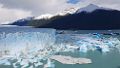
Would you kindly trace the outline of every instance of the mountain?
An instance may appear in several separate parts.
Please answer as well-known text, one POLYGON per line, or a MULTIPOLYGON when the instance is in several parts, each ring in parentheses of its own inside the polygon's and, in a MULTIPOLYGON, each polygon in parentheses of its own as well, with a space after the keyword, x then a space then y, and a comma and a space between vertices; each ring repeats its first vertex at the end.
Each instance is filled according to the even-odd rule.
POLYGON ((48 18, 44 17, 46 18, 41 18, 30 20, 27 24, 27 26, 33 26, 39 28, 53 28, 63 30, 67 29, 65 30, 107 30, 116 29, 120 29, 120 11, 107 8, 101 7, 91 4, 83 8, 78 9, 78 10, 71 14, 70 13, 63 15, 55 15, 51 17, 48 18))
POLYGON ((28 18, 20 19, 8 25, 13 25, 22 26, 26 26, 29 22, 30 21, 34 19, 34 17, 26 17, 28 18))
POLYGON ((72 7, 72 8, 65 9, 64 11, 58 13, 52 14, 45 14, 35 17, 30 17, 22 19, 16 21, 11 24, 8 25, 11 25, 24 26, 35 26, 35 27, 45 23, 52 18, 52 19, 56 17, 63 16, 70 14, 72 14, 76 12, 76 9, 72 7), (34 23, 31 21, 36 21, 34 23))
POLYGON ((101 7, 98 6, 93 4, 89 4, 88 6, 81 8, 76 11, 76 13, 85 12, 93 12, 95 10, 99 9, 108 10, 112 10, 112 9, 101 7))
POLYGON ((45 14, 41 15, 37 17, 33 18, 35 19, 39 19, 37 20, 42 19, 49 19, 53 17, 55 15, 49 14, 45 14))
POLYGON ((36 26, 42 23, 47 23, 45 22, 52 18, 59 16, 63 16, 71 13, 58 13, 56 14, 45 14, 35 17, 31 17, 20 19, 16 21, 15 21, 12 23, 7 25, 11 25, 24 26, 36 26), (32 22, 31 24, 31 21, 40 21, 38 22, 33 22, 35 23, 32 22), (42 21, 47 20, 44 22, 42 21), (39 22, 40 22, 40 23, 39 24, 39 22))
POLYGON ((74 29, 72 30, 77 29, 85 29, 87 30, 92 29, 96 30, 100 29, 98 30, 107 29, 105 30, 110 29, 120 29, 120 11, 114 10, 106 10, 98 9, 100 10, 96 10, 90 13, 84 12, 79 13, 75 14, 68 15, 54 19, 51 21, 49 22, 51 23, 47 23, 43 25, 39 25, 40 28, 48 28, 63 29, 74 29))

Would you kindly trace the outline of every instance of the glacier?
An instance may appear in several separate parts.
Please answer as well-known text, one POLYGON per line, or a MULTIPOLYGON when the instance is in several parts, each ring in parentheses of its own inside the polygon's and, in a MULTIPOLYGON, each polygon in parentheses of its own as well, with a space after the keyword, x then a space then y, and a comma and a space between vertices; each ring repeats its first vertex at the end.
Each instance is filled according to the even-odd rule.
POLYGON ((81 52, 87 53, 86 52, 91 50, 92 51, 97 50, 103 52, 101 53, 106 53, 110 51, 111 49, 115 48, 119 50, 120 46, 120 40, 116 37, 111 37, 113 36, 108 37, 104 37, 101 33, 98 38, 98 35, 88 34, 79 34, 73 35, 75 34, 71 35, 73 34, 62 34, 64 35, 59 35, 58 38, 60 39, 56 39, 59 41, 56 43, 59 43, 60 48, 64 48, 62 49, 66 51, 67 48, 67 50, 70 49, 74 49, 72 50, 76 49, 80 51, 81 52))
POLYGON ((46 58, 48 54, 49 56, 48 52, 49 54, 50 50, 49 48, 53 45, 54 45, 55 39, 56 39, 55 36, 55 31, 57 30, 51 29, 42 29, 37 32, 34 31, 34 32, 21 31, 19 32, 20 31, 16 32, 17 31, 11 32, 0 32, 0 62, 1 60, 0 64, 7 65, 8 65, 12 64, 14 68, 18 66, 15 66, 18 64, 22 66, 23 68, 29 66, 29 63, 33 63, 32 64, 34 63, 35 66, 42 65, 43 63, 39 61, 42 59, 46 56, 46 58), (16 60, 16 62, 12 63, 11 64, 9 60, 12 58, 14 60, 16 60))
POLYGON ((45 64, 41 61, 47 60, 48 61, 46 65, 50 67, 55 67, 54 63, 51 62, 50 56, 54 55, 60 52, 75 52, 76 50, 81 53, 87 53, 89 51, 93 51, 97 50, 101 52, 102 53, 107 53, 114 49, 120 50, 120 41, 118 37, 115 37, 111 35, 109 36, 105 36, 101 34, 96 35, 90 34, 57 34, 55 29, 39 29, 39 31, 20 31, 14 31, 10 32, 10 31, 5 32, 5 31, 0 32, 0 65, 12 65, 13 67, 14 68, 21 66, 22 68, 29 67, 37 67, 42 66, 45 64))

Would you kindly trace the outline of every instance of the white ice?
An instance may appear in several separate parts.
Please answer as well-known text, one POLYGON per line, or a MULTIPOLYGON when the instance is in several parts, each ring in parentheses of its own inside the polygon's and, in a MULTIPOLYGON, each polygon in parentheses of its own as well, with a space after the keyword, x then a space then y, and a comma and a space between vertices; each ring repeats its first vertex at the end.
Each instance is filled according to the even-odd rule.
MULTIPOLYGON (((93 50, 91 51, 98 50, 97 46, 104 53, 110 52, 112 48, 117 48, 119 51, 120 47, 120 42, 118 38, 116 37, 112 37, 112 36, 108 38, 102 38, 101 39, 102 35, 96 36, 97 35, 87 34, 78 34, 74 35, 68 34, 60 34, 56 35, 55 32, 56 34, 55 30, 41 30, 38 32, 23 32, 5 33, 6 32, 0 33, 0 58, 4 58, 2 59, 0 59, 0 64, 8 65, 12 65, 11 64, 8 60, 7 57, 9 57, 13 59, 17 60, 17 61, 13 63, 13 67, 15 68, 19 66, 16 65, 19 64, 24 68, 29 66, 29 63, 31 63, 35 65, 37 67, 41 65, 45 65, 40 61, 43 60, 48 60, 46 65, 49 67, 53 67, 55 66, 51 61, 49 58, 50 56, 56 54, 54 53, 70 51, 75 52, 73 51, 78 50, 81 54, 81 52, 86 53, 91 50, 93 50)), ((33 66, 32 64, 29 68, 31 67, 32 68, 33 66)))

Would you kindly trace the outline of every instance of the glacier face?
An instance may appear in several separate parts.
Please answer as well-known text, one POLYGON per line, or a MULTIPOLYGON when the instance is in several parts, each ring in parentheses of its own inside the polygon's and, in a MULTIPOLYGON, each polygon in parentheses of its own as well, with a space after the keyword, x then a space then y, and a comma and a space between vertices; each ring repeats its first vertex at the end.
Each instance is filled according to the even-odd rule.
POLYGON ((52 29, 39 29, 39 31, 30 32, 28 31, 24 31, 16 32, 18 31, 12 32, 0 32, 0 64, 7 65, 11 65, 15 68, 19 66, 16 65, 21 65, 23 67, 33 67, 33 66, 37 67, 43 65, 42 60, 47 60, 47 58, 50 64, 49 58, 50 56, 60 52, 67 52, 71 51, 73 52, 77 50, 78 51, 81 53, 87 53, 89 51, 93 51, 97 50, 103 53, 105 53, 109 52, 113 49, 115 48, 119 50, 120 46, 120 42, 118 38, 111 35, 107 36, 105 36, 101 34, 96 35, 90 34, 56 34, 56 30, 52 29), (9 61, 12 60, 17 60, 13 62, 9 61), (29 65, 30 64, 32 65, 29 65))
POLYGON ((53 45, 55 41, 55 30, 51 30, 48 32, 49 31, 45 32, 45 29, 43 33, 43 29, 41 32, 22 32, 8 33, 2 32, 4 33, 0 33, 0 46, 1 50, 0 48, 1 51, 6 51, 6 50, 11 53, 15 53, 16 52, 17 54, 17 51, 21 51, 22 49, 29 48, 27 49, 33 48, 37 48, 41 49, 46 45, 53 45))
POLYGON ((17 64, 22 65, 20 66, 25 67, 29 66, 29 63, 34 64, 36 66, 38 66, 44 64, 40 62, 40 60, 46 57, 48 56, 46 55, 49 55, 51 51, 50 48, 53 44, 54 45, 56 37, 55 39, 55 31, 57 30, 51 29, 39 29, 39 31, 37 32, 33 31, 35 32, 30 31, 32 32, 28 32, 24 30, 19 32, 20 31, 16 32, 17 31, 13 32, 0 32, 0 62, 1 60, 0 64, 6 65, 10 65, 12 64, 14 68, 18 67, 17 66, 17 64), (11 63, 10 59, 11 61, 11 59, 16 60, 14 63, 11 63))
POLYGON ((111 49, 116 48, 119 50, 120 46, 120 42, 118 38, 118 37, 109 36, 105 36, 101 34, 97 35, 89 34, 75 34, 77 35, 73 34, 63 34, 56 36, 59 38, 55 40, 58 40, 57 44, 58 42, 62 47, 63 48, 65 49, 63 50, 68 49, 76 49, 80 51, 80 52, 84 52, 85 53, 90 50, 95 51, 93 50, 97 50, 103 53, 106 53, 110 51, 111 49))

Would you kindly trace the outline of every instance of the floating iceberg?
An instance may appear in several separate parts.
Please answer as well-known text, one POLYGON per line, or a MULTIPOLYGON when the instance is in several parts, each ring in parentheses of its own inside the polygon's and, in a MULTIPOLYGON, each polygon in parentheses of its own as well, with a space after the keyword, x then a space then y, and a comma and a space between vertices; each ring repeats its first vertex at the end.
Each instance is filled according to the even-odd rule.
POLYGON ((2 59, 1 61, 0 59, 0 64, 7 65, 11 65, 11 63, 6 59, 2 59))
POLYGON ((52 59, 48 59, 47 64, 44 65, 44 68, 55 68, 55 66, 51 60, 52 59))
POLYGON ((56 55, 49 57, 54 60, 58 61, 64 64, 87 64, 92 63, 91 59, 85 58, 76 58, 69 56, 56 55))
POLYGON ((81 47, 80 45, 80 52, 82 52, 86 53, 88 49, 86 45, 82 45, 81 47))

